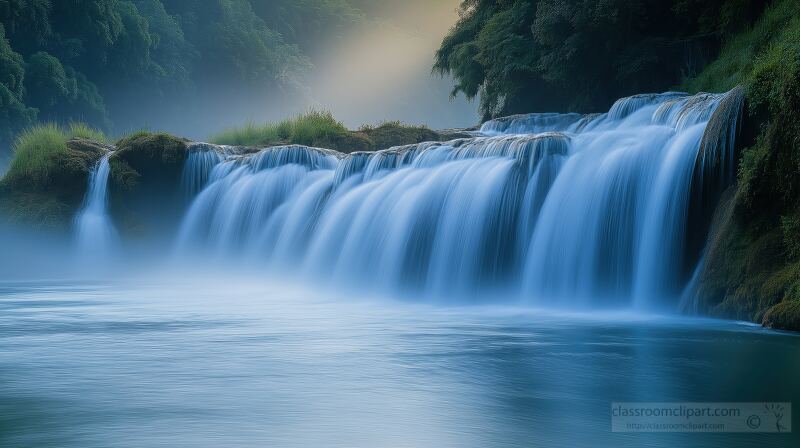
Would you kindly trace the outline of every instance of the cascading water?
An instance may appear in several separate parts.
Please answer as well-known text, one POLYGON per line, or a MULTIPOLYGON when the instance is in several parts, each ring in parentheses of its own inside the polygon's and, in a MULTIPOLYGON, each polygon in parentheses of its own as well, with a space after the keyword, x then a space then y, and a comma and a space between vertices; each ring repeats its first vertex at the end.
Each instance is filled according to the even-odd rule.
POLYGON ((237 154, 234 149, 202 145, 194 147, 184 171, 184 189, 195 197, 183 221, 177 246, 178 252, 208 251, 219 256, 263 261, 272 268, 304 273, 319 281, 329 280, 388 290, 461 297, 502 290, 536 303, 633 305, 650 306, 678 296, 688 281, 685 242, 692 226, 689 208, 696 191, 698 172, 708 177, 704 142, 713 140, 715 158, 732 161, 733 135, 711 136, 709 123, 722 102, 732 94, 679 94, 640 95, 619 100, 607 114, 533 114, 486 122, 476 136, 443 143, 428 142, 371 153, 347 154, 300 146, 271 147, 252 154, 237 154))
POLYGON ((117 233, 108 212, 108 205, 107 190, 110 171, 109 157, 111 153, 107 153, 100 160, 92 171, 89 177, 88 189, 85 197, 83 207, 78 214, 75 221, 78 248, 80 256, 84 258, 97 258, 107 256, 117 238, 117 233))

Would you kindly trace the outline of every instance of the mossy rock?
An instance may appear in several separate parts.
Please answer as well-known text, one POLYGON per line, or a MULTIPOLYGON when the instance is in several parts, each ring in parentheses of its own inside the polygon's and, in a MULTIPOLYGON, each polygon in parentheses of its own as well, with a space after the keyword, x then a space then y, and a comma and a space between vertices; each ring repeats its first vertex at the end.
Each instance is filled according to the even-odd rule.
POLYGON ((761 322, 765 327, 785 330, 800 331, 800 300, 788 300, 775 305, 767 310, 761 322))
POLYGON ((127 167, 141 174, 151 171, 161 171, 165 169, 173 169, 177 166, 181 167, 187 156, 187 146, 188 140, 163 133, 152 133, 140 132, 117 141, 117 150, 111 159, 124 161, 127 167))
POLYGON ((440 134, 424 126, 407 126, 397 122, 388 122, 375 127, 365 127, 358 133, 362 134, 373 142, 373 150, 379 150, 397 146, 420 143, 428 141, 438 141, 442 139, 440 134))
POLYGON ((782 300, 792 280, 792 268, 787 268, 782 234, 780 228, 745 220, 742 216, 742 195, 738 191, 734 197, 725 199, 720 206, 722 216, 717 216, 711 231, 708 253, 698 288, 701 310, 714 316, 757 321, 766 309, 782 300))
POLYGON ((23 191, 17 191, 4 184, 0 184, 0 213, 4 224, 23 227, 29 229, 67 232, 80 204, 76 206, 63 198, 54 195, 37 192, 23 191))
POLYGON ((109 161, 111 172, 111 180, 112 184, 117 186, 120 190, 127 191, 133 191, 138 184, 141 177, 141 175, 131 167, 124 159, 118 158, 111 158, 109 161))
POLYGON ((311 145, 312 146, 321 148, 332 149, 342 153, 349 153, 363 151, 369 151, 374 150, 375 144, 370 138, 362 134, 358 133, 347 132, 314 140, 311 145))
POLYGON ((67 147, 71 152, 71 157, 76 160, 80 159, 82 163, 82 169, 86 169, 91 170, 104 155, 114 148, 110 145, 95 141, 82 138, 73 138, 66 141, 67 147))
POLYGON ((180 198, 179 191, 181 176, 188 151, 188 140, 163 133, 153 133, 141 132, 124 138, 117 142, 117 149, 108 161, 111 167, 110 196, 110 211, 121 232, 129 236, 159 236, 165 229, 175 225, 183 210, 180 206, 180 198))
POLYGON ((440 133, 423 126, 409 126, 396 122, 388 122, 375 127, 365 127, 358 131, 349 131, 316 139, 309 146, 332 149, 344 153, 380 151, 388 148, 432 141, 441 141, 469 137, 466 133, 453 131, 445 134, 440 133))
POLYGON ((30 178, 17 178, 9 175, 0 182, 0 215, 6 223, 25 226, 31 228, 63 231, 68 230, 75 215, 81 207, 88 185, 88 178, 93 168, 102 156, 111 149, 108 145, 84 139, 71 139, 66 142, 66 150, 53 152, 50 156, 54 158, 52 166, 59 167, 46 177, 46 181, 33 182, 30 178))
POLYGON ((262 148, 275 146, 298 145, 331 149, 342 153, 367 152, 429 141, 441 141, 469 137, 469 133, 459 130, 434 131, 425 126, 406 125, 398 121, 385 122, 377 126, 365 125, 357 131, 349 130, 328 112, 317 112, 313 111, 278 123, 267 123, 263 125, 248 124, 240 128, 229 129, 213 137, 211 141, 216 144, 262 148))
POLYGON ((3 181, 13 188, 22 190, 43 192, 56 191, 62 193, 66 191, 83 194, 87 185, 87 176, 102 156, 111 149, 108 145, 83 139, 70 139, 65 142, 66 149, 59 151, 54 151, 48 155, 52 160, 47 164, 58 168, 46 176, 36 178, 32 176, 26 177, 14 177, 11 172, 3 181))
POLYGON ((452 140, 470 138, 475 136, 466 131, 475 130, 477 129, 456 130, 458 129, 449 129, 447 130, 440 130, 436 131, 439 137, 438 138, 439 141, 448 141, 452 140))

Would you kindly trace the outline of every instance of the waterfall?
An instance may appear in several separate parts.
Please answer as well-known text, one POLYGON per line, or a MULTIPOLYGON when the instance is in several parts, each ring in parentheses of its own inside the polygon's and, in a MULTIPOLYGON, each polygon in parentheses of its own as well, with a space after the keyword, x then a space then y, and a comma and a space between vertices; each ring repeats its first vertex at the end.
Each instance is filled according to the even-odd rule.
MULTIPOLYGON (((295 145, 266 148, 253 154, 207 144, 194 148, 184 171, 184 189, 195 196, 182 222, 176 249, 179 253, 201 253, 231 261, 262 262, 265 269, 309 276, 317 281, 441 298, 478 298, 500 293, 533 303, 572 306, 656 306, 668 303, 675 307, 699 259, 685 244, 696 216, 689 211, 694 196, 705 194, 696 167, 708 157, 703 151, 710 132, 726 133, 712 149, 715 160, 732 161, 733 140, 730 126, 708 126, 717 108, 734 93, 689 95, 672 92, 622 98, 605 114, 534 114, 513 116, 487 122, 470 138, 397 147, 372 153, 344 153, 295 145)), ((730 170, 730 161, 719 165, 719 170, 730 170)), ((733 182, 728 173, 719 177, 733 182)))
POLYGON ((106 153, 100 160, 90 174, 87 191, 82 208, 75 219, 76 234, 79 253, 81 257, 93 259, 100 258, 107 256, 117 238, 117 234, 108 212, 107 186, 110 173, 109 159, 110 153, 106 153))

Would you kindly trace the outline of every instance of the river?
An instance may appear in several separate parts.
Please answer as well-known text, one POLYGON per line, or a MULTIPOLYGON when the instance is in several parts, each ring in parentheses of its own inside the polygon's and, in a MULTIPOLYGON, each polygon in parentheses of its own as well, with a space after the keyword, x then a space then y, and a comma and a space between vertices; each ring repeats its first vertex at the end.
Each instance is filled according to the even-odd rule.
POLYGON ((6 282, 0 285, 0 446, 7 447, 488 447, 798 447, 798 434, 620 433, 611 431, 611 402, 705 401, 710 402, 789 401, 800 399, 800 338, 740 322, 619 312, 574 313, 546 311, 510 305, 440 306, 373 297, 340 297, 271 280, 181 276, 101 282, 6 282))

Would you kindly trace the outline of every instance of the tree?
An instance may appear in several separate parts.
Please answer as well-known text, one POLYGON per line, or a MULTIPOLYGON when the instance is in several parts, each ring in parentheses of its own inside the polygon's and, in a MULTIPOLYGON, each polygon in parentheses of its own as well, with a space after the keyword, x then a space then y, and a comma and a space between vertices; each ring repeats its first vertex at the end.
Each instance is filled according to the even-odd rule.
POLYGON ((31 124, 36 118, 36 110, 25 105, 22 100, 24 92, 24 69, 22 56, 13 51, 5 34, 4 26, 0 23, 0 145, 8 147, 15 133, 31 124))
POLYGON ((321 43, 344 37, 350 27, 364 19, 364 15, 346 0, 0 0, 0 22, 4 29, 0 51, 0 81, 2 85, 3 127, 7 136, 37 118, 63 122, 80 119, 108 131, 119 131, 170 120, 188 121, 181 116, 188 110, 207 110, 219 104, 267 102, 304 92, 304 75, 311 67, 311 55, 320 53, 321 43), (112 117, 117 124, 116 130, 111 127, 112 117))
POLYGON ((636 93, 667 89, 694 74, 718 51, 723 37, 745 25, 760 12, 764 2, 759 0, 578 0, 464 0, 461 6, 461 17, 437 51, 434 71, 442 75, 452 75, 456 82, 453 94, 463 93, 469 98, 480 96, 484 117, 521 112, 562 111, 594 112, 607 109, 616 98, 636 93), (736 14, 735 11, 750 11, 749 15, 736 14))
POLYGON ((29 104, 40 109, 50 109, 67 99, 73 90, 74 79, 69 79, 63 66, 57 58, 45 52, 39 52, 32 55, 27 64, 26 71, 25 86, 28 93, 26 100, 29 104))

